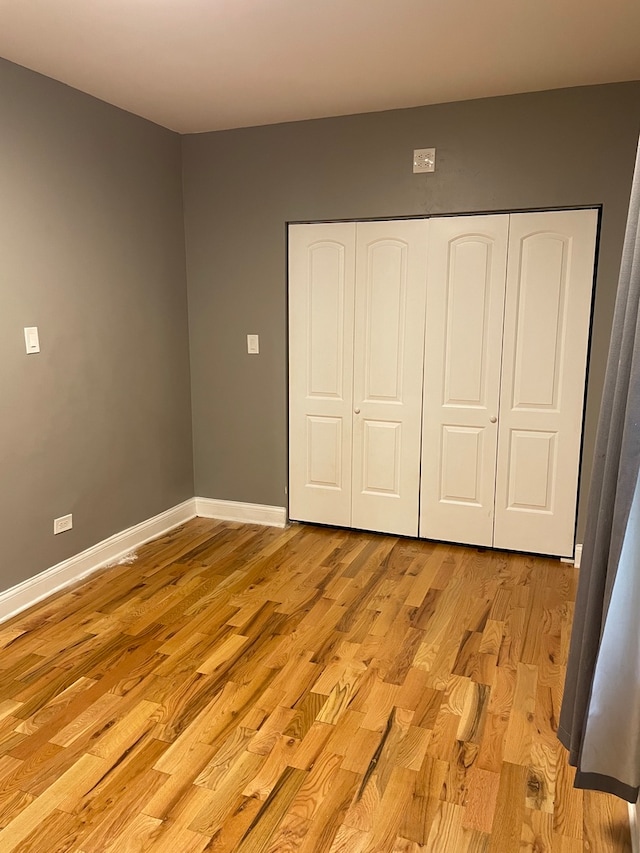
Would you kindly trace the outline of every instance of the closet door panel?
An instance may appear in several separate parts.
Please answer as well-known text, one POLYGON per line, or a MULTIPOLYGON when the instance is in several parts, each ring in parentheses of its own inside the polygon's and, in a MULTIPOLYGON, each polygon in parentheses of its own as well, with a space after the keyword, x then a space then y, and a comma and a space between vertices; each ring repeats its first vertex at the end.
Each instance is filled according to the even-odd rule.
POLYGON ((290 459, 289 516, 293 519, 348 526, 351 520, 353 336, 355 277, 355 223, 292 225, 289 230, 289 329, 290 459))
POLYGON ((596 210, 512 214, 509 249, 496 493, 495 546, 572 557, 581 442, 585 375, 592 292, 597 216, 596 210))
POLYGON ((427 286, 420 533, 424 537, 487 546, 492 544, 501 347, 509 219, 509 215, 456 217, 431 220, 427 286))
POLYGON ((428 221, 398 221, 357 223, 354 395, 352 522, 353 527, 416 536, 418 531, 421 400, 428 221))

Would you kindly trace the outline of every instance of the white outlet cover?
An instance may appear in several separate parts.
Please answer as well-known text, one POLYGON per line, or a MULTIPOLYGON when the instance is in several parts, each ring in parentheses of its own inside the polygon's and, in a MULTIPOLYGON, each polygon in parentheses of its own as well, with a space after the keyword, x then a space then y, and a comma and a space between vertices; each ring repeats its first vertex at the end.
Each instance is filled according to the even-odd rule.
POLYGON ((250 354, 259 354, 259 336, 256 334, 247 334, 247 352, 250 354))
POLYGON ((413 153, 413 173, 418 173, 435 172, 435 162, 436 148, 424 148, 422 149, 415 149, 413 153))
POLYGON ((64 516, 54 519, 54 535, 56 535, 72 529, 73 525, 73 518, 72 513, 64 516))

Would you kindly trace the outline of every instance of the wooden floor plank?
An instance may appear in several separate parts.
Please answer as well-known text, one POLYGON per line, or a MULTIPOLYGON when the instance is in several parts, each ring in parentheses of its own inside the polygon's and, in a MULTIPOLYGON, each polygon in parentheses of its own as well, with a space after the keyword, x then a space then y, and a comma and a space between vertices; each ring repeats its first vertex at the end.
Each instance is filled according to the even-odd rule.
POLYGON ((630 853, 626 805, 613 797, 573 789, 573 775, 556 735, 576 588, 577 570, 553 560, 359 532, 294 524, 283 530, 196 518, 139 549, 130 561, 103 571, 16 616, 0 628, 0 850, 4 853, 381 853, 579 853, 630 853))

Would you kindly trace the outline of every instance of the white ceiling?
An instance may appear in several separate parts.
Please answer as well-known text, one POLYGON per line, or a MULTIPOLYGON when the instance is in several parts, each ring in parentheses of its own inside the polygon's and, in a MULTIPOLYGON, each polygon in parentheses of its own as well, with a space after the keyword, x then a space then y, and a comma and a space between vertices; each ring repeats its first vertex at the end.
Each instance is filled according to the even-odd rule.
POLYGON ((370 111, 596 83, 640 79, 640 0, 321 0, 4 0, 0 0, 0 55, 172 129, 185 133, 370 111))

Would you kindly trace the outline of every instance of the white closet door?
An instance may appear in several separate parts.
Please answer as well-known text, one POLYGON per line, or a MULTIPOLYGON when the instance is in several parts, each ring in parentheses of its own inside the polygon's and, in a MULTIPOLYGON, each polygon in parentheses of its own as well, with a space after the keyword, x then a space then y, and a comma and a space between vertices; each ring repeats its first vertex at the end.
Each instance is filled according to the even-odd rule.
POLYGON ((416 536, 418 531, 422 373, 428 220, 357 223, 353 458, 352 525, 358 528, 416 536))
POLYGON ((591 304, 597 219, 596 210, 512 214, 510 228, 498 450, 494 546, 572 557, 582 425, 585 372, 591 304))
POLYGON ((355 223, 294 225, 289 228, 289 388, 290 405, 289 436, 290 472, 289 516, 293 519, 348 526, 351 522, 352 410, 354 297, 355 271, 355 223))
POLYGON ((433 219, 430 226, 427 289, 420 536, 486 546, 492 545, 499 392, 509 215, 433 219))

